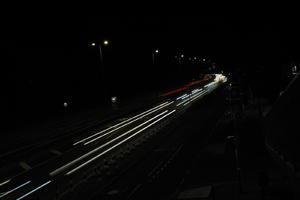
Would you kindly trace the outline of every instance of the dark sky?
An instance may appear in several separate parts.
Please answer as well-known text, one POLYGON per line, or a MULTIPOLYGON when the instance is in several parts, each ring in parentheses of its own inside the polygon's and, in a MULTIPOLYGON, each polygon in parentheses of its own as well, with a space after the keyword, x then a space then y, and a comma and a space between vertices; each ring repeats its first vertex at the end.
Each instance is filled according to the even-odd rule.
MULTIPOLYGON (((225 69, 230 70, 240 68, 250 74, 262 69, 265 73, 260 75, 264 78, 271 73, 274 79, 279 76, 281 66, 292 61, 298 62, 299 30, 297 18, 290 16, 251 14, 253 15, 222 15, 182 16, 134 16, 66 15, 62 16, 54 14, 39 14, 28 16, 24 14, 7 16, 3 26, 4 33, 1 38, 2 59, 3 67, 2 79, 6 98, 11 108, 17 108, 17 112, 23 108, 34 108, 36 104, 43 104, 50 109, 59 107, 65 101, 71 101, 80 106, 89 99, 95 99, 95 103, 102 98, 96 91, 107 88, 110 95, 123 92, 134 93, 166 86, 170 82, 174 83, 179 82, 181 74, 177 74, 169 59, 180 52, 189 55, 209 58, 225 69), (107 38, 110 42, 110 47, 104 49, 105 73, 106 80, 101 82, 100 77, 103 72, 99 62, 99 52, 90 46, 91 42, 102 41, 107 38), (161 50, 159 65, 152 66, 152 51, 157 47, 161 50)), ((192 69, 184 67, 185 72, 192 69)))

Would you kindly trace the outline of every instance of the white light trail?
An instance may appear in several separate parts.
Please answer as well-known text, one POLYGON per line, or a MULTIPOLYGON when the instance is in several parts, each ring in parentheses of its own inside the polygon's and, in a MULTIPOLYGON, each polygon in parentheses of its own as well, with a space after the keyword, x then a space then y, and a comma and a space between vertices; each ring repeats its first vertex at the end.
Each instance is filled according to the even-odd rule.
MULTIPOLYGON (((104 147, 115 141, 120 138, 126 135, 139 128, 151 121, 156 118, 166 113, 167 112, 169 111, 167 110, 163 112, 150 119, 145 122, 144 122, 133 128, 128 131, 127 131, 121 135, 111 140, 103 145, 99 146, 101 147, 104 147)), ((89 141, 85 143, 84 144, 84 145, 88 145, 88 144, 93 142, 99 138, 95 138, 95 139, 89 141)))
POLYGON ((183 99, 187 96, 189 95, 187 94, 185 94, 181 96, 176 99, 176 100, 183 99))
POLYGON ((0 182, 0 187, 6 184, 11 181, 10 179, 5 181, 1 183, 0 182))
POLYGON ((108 149, 101 153, 89 160, 75 168, 67 173, 66 174, 66 175, 70 175, 78 170, 83 167, 97 159, 113 149, 130 139, 146 129, 152 126, 160 121, 166 117, 170 115, 176 111, 177 110, 174 110, 172 111, 160 118, 148 125, 142 129, 133 134, 125 139, 114 145, 108 149))
POLYGON ((36 191, 42 188, 52 182, 50 180, 45 183, 32 190, 24 195, 16 199, 16 200, 20 200, 23 199, 36 191))
POLYGON ((190 101, 190 99, 198 95, 202 95, 201 94, 205 93, 205 91, 200 91, 200 92, 193 94, 190 98, 183 101, 177 104, 176 106, 179 106, 189 101, 190 101), (198 94, 198 93, 199 93, 200 94, 198 94))
POLYGON ((28 181, 18 186, 13 189, 8 191, 1 195, 0 194, 0 198, 2 198, 15 191, 25 186, 25 185, 29 185, 27 184, 31 183, 31 181, 28 181))
POLYGON ((112 129, 121 125, 129 121, 134 119, 135 118, 140 117, 140 116, 145 114, 160 107, 164 106, 164 105, 169 103, 170 102, 166 102, 164 103, 159 105, 146 111, 141 113, 126 120, 121 122, 106 129, 96 133, 88 137, 76 142, 72 145, 76 145, 80 143, 84 142, 89 139, 96 136, 101 134, 112 129))
MULTIPOLYGON (((94 153, 99 150, 111 143, 113 141, 110 141, 98 147, 83 155, 72 161, 57 169, 51 172, 50 171, 50 176, 54 176, 56 175, 67 168, 70 167, 78 162, 94 153)), ((143 125, 153 120, 163 114, 169 111, 167 110, 163 112, 150 119, 136 127, 134 129, 143 125)), ((128 134, 134 130, 132 129, 119 136, 118 138, 119 138, 128 134)))
POLYGON ((188 105, 188 104, 202 96, 206 94, 208 92, 204 91, 203 93, 197 95, 190 99, 190 101, 189 101, 182 105, 184 106, 188 105))
POLYGON ((142 115, 142 116, 127 123, 120 126, 119 127, 108 132, 95 138, 90 140, 90 141, 84 143, 84 145, 86 145, 95 141, 104 137, 109 134, 118 130, 141 119, 155 112, 156 112, 161 109, 168 106, 174 102, 171 102, 154 110, 144 115, 142 115))

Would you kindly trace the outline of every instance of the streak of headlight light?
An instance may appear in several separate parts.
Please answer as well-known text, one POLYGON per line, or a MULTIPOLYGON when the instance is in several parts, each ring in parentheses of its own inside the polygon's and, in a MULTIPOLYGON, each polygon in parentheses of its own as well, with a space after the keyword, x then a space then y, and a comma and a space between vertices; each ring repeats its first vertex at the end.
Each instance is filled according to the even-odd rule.
POLYGON ((121 126, 119 126, 119 127, 108 132, 93 139, 89 140, 89 141, 84 143, 84 145, 86 145, 95 141, 102 138, 103 137, 111 133, 124 127, 128 125, 145 117, 167 106, 168 106, 174 102, 171 102, 167 104, 152 111, 144 115, 142 115, 142 116, 127 123, 121 126))
POLYGON ((195 89, 197 90, 193 90, 192 93, 193 94, 199 91, 204 90, 202 89, 195 89))
POLYGON ((212 83, 214 82, 210 83, 206 85, 205 86, 205 87, 209 87, 211 85, 215 83, 212 83))
POLYGON ((6 184, 11 181, 10 179, 5 181, 1 183, 0 182, 0 187, 6 184))
POLYGON ((20 200, 28 196, 38 190, 42 188, 52 182, 50 180, 45 183, 34 189, 22 196, 16 199, 16 200, 20 200))
MULTIPOLYGON (((114 137, 113 141, 112 140, 94 149, 87 153, 72 161, 57 169, 51 172, 50 171, 50 176, 53 176, 59 173, 65 169, 71 166, 90 155, 101 149, 109 144, 114 141, 117 139, 115 138, 114 137)), ((151 121, 165 113, 169 111, 167 110, 163 112, 150 119, 136 127, 132 129, 117 137, 118 138, 125 136, 127 134, 128 134, 141 126, 151 121)))
POLYGON ((144 114, 160 107, 168 103, 169 102, 165 102, 165 103, 159 105, 144 112, 139 114, 124 121, 110 127, 106 129, 92 135, 79 141, 78 141, 72 145, 76 145, 85 141, 91 138, 103 133, 107 131, 123 124, 127 122, 144 114))
POLYGON ((186 94, 185 94, 181 96, 176 99, 177 100, 178 100, 185 97, 186 96, 188 95, 186 94))
MULTIPOLYGON (((176 105, 177 106, 179 106, 185 103, 191 99, 187 99, 187 100, 181 102, 176 105)), ((197 94, 195 94, 192 96, 190 97, 192 98, 196 95, 200 95, 196 93, 197 94)), ((202 94, 206 91, 200 91, 202 92, 198 92, 201 94, 202 94)))
MULTIPOLYGON (((113 142, 123 136, 137 129, 138 128, 139 128, 144 125, 150 121, 151 121, 161 115, 169 111, 167 110, 157 115, 149 120, 148 120, 145 122, 135 127, 121 135, 111 140, 103 145, 102 145, 103 147, 113 142)), ((99 139, 100 138, 94 138, 94 139, 89 141, 83 144, 86 145, 87 145, 99 139)))
POLYGON ((194 99, 192 99, 188 102, 182 105, 184 106, 188 105, 190 103, 200 97, 204 95, 205 94, 207 93, 205 92, 202 93, 194 97, 192 98, 194 99))
POLYGON ((181 99, 183 100, 190 97, 190 95, 188 95, 184 97, 181 99))
POLYGON ((1 195, 0 194, 0 198, 4 197, 13 192, 19 189, 20 188, 21 188, 30 183, 32 181, 28 181, 18 186, 13 189, 8 191, 5 193, 1 195))
POLYGON ((118 143, 114 145, 108 149, 101 153, 89 160, 75 168, 67 173, 66 174, 66 175, 70 175, 75 172, 79 169, 92 162, 105 154, 113 149, 118 146, 135 136, 141 132, 157 123, 166 117, 170 115, 176 111, 177 110, 174 110, 172 111, 160 118, 148 125, 142 129, 118 143))

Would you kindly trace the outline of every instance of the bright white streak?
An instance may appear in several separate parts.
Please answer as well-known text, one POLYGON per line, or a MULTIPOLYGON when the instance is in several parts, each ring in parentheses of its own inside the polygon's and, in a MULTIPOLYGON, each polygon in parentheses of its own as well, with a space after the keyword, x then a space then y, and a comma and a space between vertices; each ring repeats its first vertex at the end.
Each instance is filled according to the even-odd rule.
POLYGON ((174 102, 171 102, 167 104, 152 111, 132 121, 131 121, 128 123, 118 127, 118 128, 112 130, 108 132, 93 139, 84 143, 84 145, 86 145, 95 141, 102 138, 103 137, 124 127, 128 125, 145 117, 155 112, 156 112, 161 109, 167 106, 168 106, 174 102))
POLYGON ((184 104, 182 105, 185 106, 193 101, 197 99, 207 93, 206 92, 205 90, 203 93, 197 95, 190 100, 191 101, 184 104))
MULTIPOLYGON (((190 99, 200 94, 196 93, 192 95, 191 98, 185 100, 176 105, 177 106, 179 106, 189 101, 190 101, 190 99)), ((201 94, 202 94, 206 91, 200 91, 202 92, 198 92, 201 94)))
POLYGON ((16 199, 16 200, 20 200, 28 196, 36 191, 49 184, 51 181, 50 180, 45 183, 34 189, 22 196, 16 199))
POLYGON ((159 105, 144 112, 130 118, 117 124, 110 127, 106 129, 96 133, 88 137, 76 142, 77 143, 72 144, 75 145, 76 145, 85 141, 91 138, 103 133, 107 131, 123 124, 127 122, 144 114, 160 107, 168 103, 169 102, 165 102, 165 103, 159 105))
POLYGON ((32 181, 28 181, 18 186, 11 190, 10 190, 7 192, 1 195, 0 194, 0 198, 4 197, 13 192, 19 189, 20 188, 21 188, 30 183, 32 181))
POLYGON ((185 94, 181 96, 176 99, 177 100, 178 100, 185 97, 186 96, 188 95, 186 94, 185 94))
MULTIPOLYGON (((94 153, 100 149, 104 147, 110 143, 112 141, 108 142, 98 147, 83 155, 72 161, 57 169, 51 172, 50 171, 50 176, 53 176, 59 173, 65 169, 73 165, 78 162, 94 153)), ((138 126, 145 125, 143 124, 147 123, 152 120, 165 113, 169 111, 165 111, 148 120, 142 124, 138 126)), ((128 131, 123 134, 120 136, 124 136, 126 134, 131 133, 128 131)))
POLYGON ((133 137, 141 132, 157 123, 163 119, 176 111, 177 110, 174 110, 169 113, 158 119, 145 127, 137 132, 130 136, 118 143, 114 145, 108 149, 101 153, 89 160, 75 168, 67 173, 65 174, 68 175, 69 175, 73 173, 79 169, 90 163, 95 160, 102 156, 116 147, 120 145, 133 137))
POLYGON ((5 181, 1 183, 0 182, 0 187, 6 184, 11 181, 10 179, 5 181))

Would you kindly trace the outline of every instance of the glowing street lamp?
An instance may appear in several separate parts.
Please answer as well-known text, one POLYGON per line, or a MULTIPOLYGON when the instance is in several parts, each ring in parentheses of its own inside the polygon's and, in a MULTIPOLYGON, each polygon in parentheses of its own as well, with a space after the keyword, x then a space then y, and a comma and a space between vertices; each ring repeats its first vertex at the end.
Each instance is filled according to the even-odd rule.
POLYGON ((109 41, 108 40, 104 40, 103 43, 106 47, 109 43, 109 41))
MULTIPOLYGON (((110 42, 108 40, 104 40, 99 42, 95 43, 97 42, 93 42, 92 41, 91 46, 94 47, 98 46, 99 50, 100 60, 100 62, 102 66, 103 73, 100 73, 101 78, 104 80, 105 80, 105 76, 102 74, 105 72, 104 68, 103 53, 103 46, 108 46, 110 42)), ((106 93, 106 91, 103 92, 106 93)))
POLYGON ((152 51, 152 56, 153 66, 155 63, 155 54, 159 55, 158 54, 160 53, 159 49, 155 49, 153 53, 152 51))

